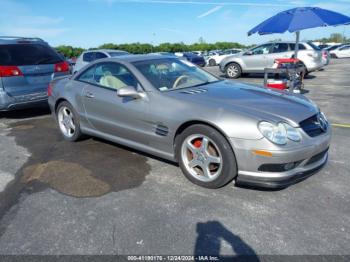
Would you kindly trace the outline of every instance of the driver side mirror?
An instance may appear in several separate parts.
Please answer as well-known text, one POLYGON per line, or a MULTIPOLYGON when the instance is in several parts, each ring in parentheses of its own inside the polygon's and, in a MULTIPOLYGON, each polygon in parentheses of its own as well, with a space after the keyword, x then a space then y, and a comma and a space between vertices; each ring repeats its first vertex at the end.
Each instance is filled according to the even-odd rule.
POLYGON ((253 55, 253 52, 251 51, 247 51, 243 54, 246 55, 253 55))
POLYGON ((139 92, 132 86, 126 86, 117 90, 117 95, 120 97, 131 97, 135 99, 143 98, 145 93, 139 92))

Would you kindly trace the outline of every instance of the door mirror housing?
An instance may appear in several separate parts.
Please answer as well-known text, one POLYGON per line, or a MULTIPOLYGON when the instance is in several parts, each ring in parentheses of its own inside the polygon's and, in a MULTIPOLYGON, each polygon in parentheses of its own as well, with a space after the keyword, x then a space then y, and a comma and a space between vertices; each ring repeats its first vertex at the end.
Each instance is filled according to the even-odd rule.
POLYGON ((117 95, 120 97, 131 97, 135 99, 143 98, 145 93, 139 92, 132 86, 126 86, 117 90, 117 95))
POLYGON ((243 54, 246 55, 253 55, 253 52, 249 50, 250 51, 247 51, 243 54))

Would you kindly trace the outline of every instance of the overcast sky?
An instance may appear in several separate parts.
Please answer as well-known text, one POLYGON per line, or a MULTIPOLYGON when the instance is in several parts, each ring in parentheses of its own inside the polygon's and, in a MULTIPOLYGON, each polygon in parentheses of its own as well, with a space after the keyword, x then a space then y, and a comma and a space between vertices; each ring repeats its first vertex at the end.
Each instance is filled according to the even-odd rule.
MULTIPOLYGON (((280 38, 288 40, 295 38, 293 34, 288 33, 265 36, 247 36, 247 31, 264 20, 280 11, 300 6, 316 6, 337 11, 350 16, 350 0, 335 0, 331 1, 313 0, 289 1, 279 0, 273 1, 255 0, 137 0, 9 0, 0 0, 0 35, 31 36, 41 37, 54 46, 62 44, 85 47, 94 47, 104 43, 120 43, 143 42, 158 44, 164 42, 181 42, 189 43, 196 42, 201 36, 206 42, 227 41, 239 42, 245 44, 260 43, 268 40, 280 38)), ((310 29, 302 32, 301 39, 308 40, 328 36, 332 33, 340 33, 350 37, 350 26, 310 29)))

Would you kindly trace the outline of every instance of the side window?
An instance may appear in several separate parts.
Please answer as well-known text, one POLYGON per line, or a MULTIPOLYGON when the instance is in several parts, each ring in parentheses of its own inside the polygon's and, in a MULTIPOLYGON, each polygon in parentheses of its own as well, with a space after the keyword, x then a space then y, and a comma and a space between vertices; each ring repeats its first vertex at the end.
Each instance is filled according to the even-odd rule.
POLYGON ((83 61, 85 62, 89 62, 93 61, 94 57, 94 52, 86 52, 88 53, 84 53, 83 56, 83 61))
POLYGON ((339 49, 340 50, 349 50, 350 48, 350 46, 345 46, 339 49))
POLYGON ((95 60, 105 58, 108 56, 106 55, 105 54, 100 52, 96 52, 95 55, 95 60))
POLYGON ((92 66, 92 67, 83 72, 78 78, 79 81, 87 82, 92 83, 96 82, 94 80, 94 78, 95 66, 92 66))
POLYGON ((117 90, 126 86, 132 86, 137 88, 138 82, 132 73, 124 66, 120 64, 116 63, 101 63, 96 66, 94 77, 95 81, 101 86, 117 90))
MULTIPOLYGON (((303 44, 299 44, 298 47, 299 50, 306 50, 305 46, 303 44)), ((295 45, 296 44, 292 43, 290 45, 289 43, 290 49, 291 51, 295 50, 295 45)))
POLYGON ((306 50, 305 46, 303 44, 299 44, 299 46, 298 44, 299 50, 306 50))
POLYGON ((288 44, 284 43, 276 43, 273 48, 272 53, 276 53, 287 52, 288 50, 288 44))
POLYGON ((255 55, 263 54, 267 54, 269 53, 272 46, 272 44, 266 44, 259 46, 251 50, 254 56, 255 55))

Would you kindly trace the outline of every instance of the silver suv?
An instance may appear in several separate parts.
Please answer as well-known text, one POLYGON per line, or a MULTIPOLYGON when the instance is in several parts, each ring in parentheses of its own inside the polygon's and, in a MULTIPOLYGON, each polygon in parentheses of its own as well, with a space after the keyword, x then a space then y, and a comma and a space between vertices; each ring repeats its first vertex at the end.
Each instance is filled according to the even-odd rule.
POLYGON ((100 49, 98 50, 92 50, 84 51, 78 58, 74 67, 73 72, 75 73, 88 64, 94 61, 99 59, 106 58, 115 57, 123 55, 127 55, 131 54, 125 51, 110 49, 100 49))
MULTIPOLYGON (((227 57, 220 62, 220 70, 225 73, 228 78, 236 78, 240 77, 242 73, 263 73, 265 68, 272 67, 276 58, 291 58, 294 54, 295 42, 288 42, 285 41, 281 42, 271 42, 263 44, 231 56, 227 57)), ((299 45, 298 59, 300 59, 302 64, 306 69, 308 73, 319 69, 323 67, 322 58, 322 51, 311 42, 301 42, 299 45)))
POLYGON ((41 39, 37 38, 5 37, 0 37, 0 111, 7 111, 13 109, 21 108, 43 103, 47 103, 47 90, 49 83, 54 77, 69 74, 69 65, 57 52, 41 39))

